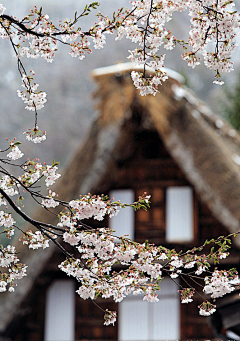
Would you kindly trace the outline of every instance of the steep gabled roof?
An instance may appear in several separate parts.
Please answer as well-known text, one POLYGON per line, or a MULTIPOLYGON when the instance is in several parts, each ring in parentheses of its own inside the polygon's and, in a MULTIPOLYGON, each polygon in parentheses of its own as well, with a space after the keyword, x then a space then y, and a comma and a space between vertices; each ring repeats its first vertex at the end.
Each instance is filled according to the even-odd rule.
MULTIPOLYGON (((240 209, 240 136, 230 125, 214 113, 187 88, 182 84, 182 76, 168 69, 169 79, 159 88, 160 92, 155 96, 141 97, 132 83, 130 72, 137 69, 131 63, 127 63, 99 69, 93 71, 92 76, 98 85, 94 96, 98 101, 99 114, 93 123, 90 130, 83 143, 72 159, 55 189, 61 199, 66 200, 77 198, 79 194, 102 192, 105 188, 101 187, 103 178, 111 177, 111 171, 121 155, 128 153, 128 140, 129 132, 134 130, 134 125, 130 124, 132 118, 137 112, 141 113, 141 125, 147 129, 155 129, 171 155, 182 170, 201 198, 207 205, 215 217, 231 232, 239 231, 240 209)), ((21 258, 28 266, 28 276, 20 281, 16 293, 6 293, 0 295, 0 331, 3 331, 15 315, 18 307, 27 295, 35 280, 51 257, 54 251, 54 246, 42 251, 21 250, 21 258)), ((36 219, 56 223, 55 218, 47 213, 42 211, 37 213, 36 219)), ((236 244, 240 245, 238 239, 236 244)))
POLYGON ((105 129, 111 126, 118 127, 131 113, 131 109, 134 105, 140 107, 155 127, 169 152, 178 164, 201 198, 207 205, 218 220, 231 232, 239 231, 240 211, 240 136, 230 125, 217 115, 212 112, 208 106, 197 98, 192 92, 181 83, 181 76, 170 71, 168 81, 159 88, 160 92, 155 96, 140 97, 135 89, 130 78, 130 71, 134 68, 131 63, 94 70, 92 76, 98 84, 96 95, 99 101, 98 108, 101 114, 97 122, 105 129))

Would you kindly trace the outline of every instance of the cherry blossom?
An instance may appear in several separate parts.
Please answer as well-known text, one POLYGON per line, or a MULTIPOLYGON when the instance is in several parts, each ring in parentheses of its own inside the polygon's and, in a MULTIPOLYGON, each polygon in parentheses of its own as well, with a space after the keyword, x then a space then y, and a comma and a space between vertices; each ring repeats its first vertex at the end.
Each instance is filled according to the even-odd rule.
POLYGON ((104 325, 108 326, 108 325, 112 324, 113 326, 116 320, 116 317, 117 315, 115 311, 112 311, 106 310, 106 312, 104 316, 104 321, 105 319, 104 325))
MULTIPOLYGON (((42 109, 47 100, 46 97, 46 93, 41 91, 37 91, 39 84, 34 83, 32 86, 32 82, 33 78, 32 77, 25 74, 23 74, 22 80, 23 84, 22 87, 26 90, 24 91, 17 90, 18 97, 22 98, 22 99, 27 106, 24 108, 30 111, 33 111, 42 109)), ((34 76, 35 74, 33 70, 31 70, 31 74, 34 76)))
MULTIPOLYGON (((135 210, 150 208, 150 195, 144 193, 136 202, 129 204, 121 203, 105 196, 87 194, 66 202, 58 198, 58 194, 48 189, 62 176, 58 172, 58 161, 48 165, 37 159, 17 162, 23 155, 18 146, 21 143, 14 140, 1 152, 0 189, 0 230, 10 239, 18 227, 14 218, 14 213, 32 225, 36 230, 23 231, 22 242, 32 249, 47 248, 52 243, 59 247, 67 258, 58 267, 69 276, 76 278, 79 283, 77 293, 82 299, 111 298, 116 302, 121 302, 127 295, 142 295, 144 301, 157 302, 162 279, 169 275, 171 279, 188 277, 200 282, 205 282, 203 292, 213 300, 231 292, 239 283, 237 272, 233 270, 228 271, 215 269, 211 272, 211 261, 218 263, 229 255, 230 239, 240 232, 207 241, 200 247, 191 249, 183 253, 146 242, 142 244, 131 240, 125 236, 114 236, 114 232, 108 228, 94 229, 85 222, 91 218, 101 221, 107 216, 111 218, 118 214, 120 208, 131 207, 135 210), (59 220, 56 226, 32 219, 24 211, 23 199, 26 193, 42 208, 56 214, 59 220), (210 243, 217 247, 205 254, 201 251, 210 243), (65 243, 72 247, 73 253, 68 252, 65 243), (16 174, 7 167, 19 170, 16 174)), ((96 24, 84 32, 78 25, 81 18, 100 6, 95 2, 85 6, 80 15, 76 12, 73 20, 67 19, 55 25, 48 16, 35 6, 25 18, 19 19, 6 13, 6 8, 0 3, 0 37, 9 41, 15 55, 22 84, 16 95, 25 102, 25 109, 34 113, 34 127, 24 132, 27 142, 40 143, 46 140, 46 132, 38 129, 38 111, 45 107, 47 95, 34 80, 35 74, 34 70, 27 71, 24 66, 24 58, 37 59, 41 57, 51 64, 56 56, 59 43, 64 43, 69 49, 70 56, 82 60, 95 49, 102 49, 106 43, 106 35, 116 33, 116 40, 129 39, 135 46, 129 53, 128 58, 137 65, 130 75, 141 96, 154 95, 161 91, 160 86, 168 77, 164 69, 166 55, 162 53, 162 49, 173 50, 178 43, 183 47, 182 59, 191 67, 195 68, 203 61, 204 65, 215 73, 214 84, 223 85, 222 74, 233 70, 232 55, 236 47, 236 35, 239 35, 240 21, 233 7, 235 2, 220 0, 180 0, 159 2, 158 0, 130 0, 130 8, 117 10, 112 19, 98 12, 96 24), (175 12, 186 11, 190 14, 190 29, 187 41, 182 40, 166 28, 167 23, 171 20, 175 12)), ((16 249, 10 245, 6 247, 0 246, 0 266, 5 270, 0 273, 0 292, 14 292, 17 281, 27 275, 27 265, 20 263, 16 249)), ((193 287, 184 288, 180 287, 181 303, 191 303, 194 299, 195 292, 193 287)), ((216 310, 215 305, 205 300, 199 307, 201 315, 208 316, 216 310)), ((105 326, 116 322, 116 313, 106 309, 104 313, 105 326)))
POLYGON ((57 179, 62 175, 57 173, 56 172, 58 168, 57 166, 51 166, 47 165, 46 169, 42 172, 45 177, 46 177, 45 182, 46 180, 46 186, 50 186, 54 184, 57 179))
POLYGON ((20 150, 18 147, 19 146, 13 146, 12 148, 11 146, 11 151, 8 155, 7 153, 7 157, 13 160, 16 160, 20 158, 24 155, 20 150))
POLYGON ((38 126, 36 126, 32 129, 29 129, 22 134, 26 134, 26 138, 28 141, 32 141, 34 143, 40 143, 46 140, 46 131, 43 131, 43 132, 39 130, 38 126))
POLYGON ((52 198, 48 198, 50 199, 43 199, 42 201, 42 205, 48 208, 54 208, 58 206, 59 204, 60 203, 56 201, 52 198))
POLYGON ((215 299, 216 298, 221 297, 228 293, 232 292, 235 288, 234 287, 229 280, 228 276, 229 276, 228 272, 226 271, 221 271, 215 270, 210 278, 208 277, 205 278, 205 285, 203 291, 208 294, 211 294, 211 297, 215 299))
POLYGON ((80 239, 80 238, 79 234, 69 233, 65 232, 63 235, 63 240, 71 245, 77 245, 79 243, 80 239))
POLYGON ((44 248, 49 247, 49 240, 46 235, 42 234, 40 231, 36 231, 34 234, 32 231, 28 231, 24 236, 22 239, 23 239, 23 244, 25 244, 29 245, 29 248, 36 249, 41 248, 46 249, 44 248))
POLYGON ((216 310, 216 305, 214 305, 207 301, 203 302, 199 307, 200 309, 199 314, 203 316, 209 316, 215 312, 216 310))
MULTIPOLYGON (((228 2, 217 0, 213 1, 199 0, 173 1, 167 0, 163 3, 153 0, 144 0, 142 1, 130 1, 130 8, 117 10, 112 20, 98 12, 98 21, 86 32, 75 26, 82 17, 98 7, 98 2, 87 5, 82 13, 76 17, 74 21, 67 19, 56 26, 49 20, 49 16, 43 13, 35 7, 31 12, 30 24, 24 28, 25 20, 19 26, 19 21, 4 14, 5 8, 1 5, 0 14, 3 18, 0 35, 3 39, 17 37, 20 42, 17 46, 16 57, 20 60, 25 57, 35 59, 41 57, 51 63, 57 51, 57 45, 60 41, 69 46, 71 56, 82 60, 86 54, 92 54, 91 43, 95 49, 103 48, 106 42, 106 34, 117 32, 116 41, 125 37, 139 46, 130 52, 129 58, 137 64, 143 66, 145 72, 133 72, 132 78, 141 95, 156 94, 158 85, 167 79, 162 69, 165 55, 158 56, 159 51, 162 47, 168 50, 172 50, 178 44, 182 45, 184 51, 181 57, 193 68, 200 64, 202 55, 205 66, 215 71, 215 84, 222 84, 221 72, 229 72, 233 70, 233 63, 230 58, 236 47, 235 37, 239 32, 239 20, 236 13, 232 9, 234 5, 233 1, 228 2), (189 12, 190 22, 189 38, 186 42, 176 37, 171 31, 167 30, 165 26, 172 18, 175 12, 181 12, 186 10, 189 12), (147 67, 151 68, 152 75, 146 72, 147 67), (21 27, 21 35, 16 34, 21 27), (212 43, 215 48, 210 47, 212 43)), ((20 62, 24 91, 17 91, 19 95, 27 105, 26 109, 36 111, 42 108, 47 100, 45 92, 37 91, 38 84, 33 83, 33 78, 26 73, 20 62)))

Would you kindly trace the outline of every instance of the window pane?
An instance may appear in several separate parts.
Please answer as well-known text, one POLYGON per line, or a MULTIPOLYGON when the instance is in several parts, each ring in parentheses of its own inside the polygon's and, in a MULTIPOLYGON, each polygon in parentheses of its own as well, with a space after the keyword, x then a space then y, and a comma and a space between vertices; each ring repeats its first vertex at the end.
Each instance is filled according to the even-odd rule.
POLYGON ((192 188, 188 187, 168 187, 166 193, 166 241, 171 242, 188 242, 192 241, 194 237, 193 230, 193 193, 192 188))
POLYGON ((52 283, 47 292, 46 299, 45 329, 45 334, 44 341, 74 341, 75 339, 75 298, 75 289, 74 282, 70 280, 57 280, 52 283))
POLYGON ((148 328, 149 324, 148 317, 148 304, 146 301, 142 301, 143 297, 131 296, 124 299, 119 305, 119 341, 123 341, 136 340, 134 341, 148 340, 148 328))
POLYGON ((180 305, 179 299, 173 298, 161 298, 159 302, 152 304, 153 314, 153 320, 152 324, 153 336, 149 340, 179 340, 180 336, 180 315, 179 313, 180 309, 179 305, 180 305))
MULTIPOLYGON (((120 211, 116 217, 110 218, 110 220, 109 224, 110 228, 116 231, 117 232, 113 234, 117 236, 129 235, 130 239, 134 239, 134 212, 133 208, 128 207, 123 209, 119 207, 120 211)), ((120 202, 129 204, 134 202, 134 191, 129 189, 125 190, 115 190, 111 191, 109 195, 111 200, 113 197, 115 201, 121 200, 120 201, 120 202)))
POLYGON ((176 340, 180 338, 180 301, 178 291, 178 286, 169 278, 165 278, 160 284, 161 290, 159 293, 159 302, 155 303, 150 303, 143 300, 143 295, 135 296, 131 295, 125 298, 119 305, 119 341, 143 340, 147 341, 172 340, 176 340))
POLYGON ((161 290, 159 293, 159 302, 153 304, 149 307, 153 309, 152 329, 152 336, 149 340, 176 340, 180 339, 180 300, 178 292, 179 288, 177 284, 169 278, 166 278, 160 282, 160 286, 161 290))

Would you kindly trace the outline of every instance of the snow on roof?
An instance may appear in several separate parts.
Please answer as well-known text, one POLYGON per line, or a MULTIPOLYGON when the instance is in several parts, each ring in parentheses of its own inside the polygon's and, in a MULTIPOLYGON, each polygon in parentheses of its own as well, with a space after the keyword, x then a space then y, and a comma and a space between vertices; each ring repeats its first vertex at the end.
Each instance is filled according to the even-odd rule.
MULTIPOLYGON (((109 75, 113 74, 130 72, 134 70, 143 71, 143 65, 135 65, 135 63, 129 62, 125 63, 120 63, 113 65, 105 67, 103 67, 95 69, 91 72, 91 76, 94 78, 105 75, 109 75)), ((161 69, 161 70, 167 73, 168 76, 176 80, 180 83, 184 83, 184 77, 175 71, 165 67, 161 69)), ((146 68, 148 72, 154 72, 154 70, 148 67, 146 68)))

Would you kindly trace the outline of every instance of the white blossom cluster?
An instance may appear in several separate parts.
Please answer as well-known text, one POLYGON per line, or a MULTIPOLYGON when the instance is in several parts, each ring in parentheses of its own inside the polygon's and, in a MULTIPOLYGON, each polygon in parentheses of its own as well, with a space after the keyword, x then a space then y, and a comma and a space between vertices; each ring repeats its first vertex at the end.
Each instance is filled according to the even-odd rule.
MULTIPOLYGON (((43 165, 39 162, 35 160, 33 161, 29 161, 22 167, 25 171, 23 175, 18 177, 19 181, 24 182, 25 186, 30 186, 32 185, 43 177, 45 177, 45 183, 47 187, 53 185, 56 181, 56 180, 60 178, 61 174, 57 173, 58 167, 55 165, 49 166, 51 165, 43 165)), ((52 204, 54 203, 53 198, 54 196, 55 198, 56 193, 50 191, 49 195, 50 195, 52 204)), ((19 184, 14 183, 13 181, 10 188, 13 187, 12 185, 18 186, 19 184)), ((47 207, 44 203, 47 203, 47 201, 43 201, 43 204, 43 205, 47 207)), ((43 200, 48 200, 49 196, 45 198, 43 200)), ((57 204, 55 201, 55 206, 56 208, 57 204)), ((0 180, 0 187, 1 185, 1 178, 0 180)), ((17 194, 16 190, 14 194, 17 194)))
MULTIPOLYGON (((25 55, 29 58, 37 59, 40 56, 46 60, 47 62, 52 63, 53 59, 55 56, 55 51, 57 50, 56 45, 56 41, 48 37, 44 37, 42 38, 38 37, 34 37, 29 43, 29 47, 20 47, 19 50, 19 57, 23 57, 25 55)), ((38 31, 39 33, 43 33, 46 31, 43 29, 39 29, 38 31)))
POLYGON ((74 217, 79 220, 86 219, 88 219, 92 217, 97 220, 101 221, 104 217, 108 213, 111 217, 118 214, 119 210, 112 208, 114 207, 109 206, 107 202, 102 200, 102 198, 98 196, 96 197, 92 197, 88 195, 87 195, 80 198, 82 199, 77 200, 73 200, 69 202, 70 207, 73 208, 75 213, 74 217))
POLYGON ((24 237, 23 238, 23 244, 25 244, 29 246, 29 248, 33 249, 37 249, 41 248, 45 249, 45 248, 49 247, 49 239, 39 231, 36 231, 34 234, 32 231, 28 231, 24 237))
POLYGON ((213 314, 216 310, 216 305, 214 305, 207 301, 203 302, 199 307, 200 311, 199 312, 200 315, 205 316, 209 316, 213 314))
POLYGON ((207 294, 211 294, 211 297, 215 299, 216 298, 224 296, 226 294, 231 292, 235 290, 235 288, 229 280, 228 275, 226 271, 221 271, 215 270, 210 278, 208 277, 205 278, 205 285, 203 291, 207 294))
POLYGON ((44 170, 43 168, 42 170, 42 174, 46 177, 45 182, 46 182, 46 186, 50 186, 54 184, 57 179, 62 175, 58 173, 56 173, 58 168, 57 166, 51 166, 47 165, 44 170))
POLYGON ((4 226, 5 227, 4 231, 6 232, 6 236, 9 238, 14 235, 14 228, 13 226, 15 222, 10 213, 5 212, 1 210, 0 213, 0 227, 4 226))
POLYGON ((112 324, 113 326, 116 320, 116 316, 117 316, 116 312, 112 311, 106 310, 106 312, 104 316, 104 321, 105 319, 104 325, 108 326, 108 325, 112 324))
POLYGON ((17 194, 18 194, 17 189, 17 185, 9 175, 4 175, 4 176, 0 178, 0 188, 5 191, 6 194, 11 197, 17 194))
POLYGON ((54 208, 58 206, 59 204, 59 202, 55 200, 54 199, 55 195, 56 197, 56 193, 50 190, 49 189, 49 194, 47 198, 48 199, 42 199, 42 205, 45 207, 50 208, 54 208))
MULTIPOLYGON (((153 279, 157 277, 161 277, 161 264, 152 264, 153 259, 152 250, 147 252, 143 246, 137 246, 125 241, 125 246, 114 243, 114 237, 110 234, 108 230, 100 229, 95 232, 82 232, 78 233, 79 241, 78 251, 82 254, 81 258, 86 260, 86 265, 84 268, 79 259, 66 260, 59 265, 59 268, 68 274, 75 277, 82 284, 77 291, 81 298, 86 299, 90 298, 94 299, 96 294, 100 293, 103 298, 108 298, 112 297, 116 302, 121 302, 128 294, 132 293, 136 295, 144 292, 144 300, 152 302, 158 301, 157 295, 155 291, 155 284, 149 283, 147 276, 143 276, 144 272, 153 279), (111 278, 109 276, 112 270, 112 266, 117 263, 124 265, 131 263, 131 271, 121 271, 111 278), (136 255, 139 256, 134 260, 136 255), (126 246, 126 256, 125 253, 125 248, 126 246)), ((153 253, 157 256, 158 251, 156 248, 153 253)))
POLYGON ((22 277, 26 276, 26 271, 27 267, 23 264, 19 263, 19 260, 16 255, 16 250, 14 246, 9 245, 5 248, 3 248, 0 244, 0 267, 8 269, 8 273, 6 272, 1 271, 0 278, 0 292, 4 292, 8 290, 8 291, 13 292, 14 290, 14 286, 16 286, 15 280, 17 279, 21 279, 22 277))
MULTIPOLYGON (((26 56, 30 58, 37 58, 41 56, 49 62, 53 61, 57 47, 57 41, 61 40, 70 47, 70 55, 81 60, 85 57, 86 53, 92 53, 91 42, 96 50, 102 48, 106 42, 106 34, 113 34, 115 29, 117 33, 116 41, 125 37, 139 46, 130 51, 129 59, 139 65, 143 66, 144 71, 139 73, 133 71, 132 76, 135 85, 140 91, 140 95, 156 94, 158 90, 158 85, 167 79, 167 74, 163 71, 165 54, 159 54, 160 49, 173 50, 177 43, 182 45, 184 50, 182 57, 192 69, 199 64, 202 56, 205 66, 215 71, 215 84, 222 84, 221 77, 221 72, 229 72, 233 70, 233 63, 230 58, 236 47, 236 36, 239 32, 240 23, 237 14, 233 9, 235 1, 215 0, 211 1, 205 0, 174 0, 166 0, 162 1, 156 0, 138 0, 130 2, 130 9, 119 9, 111 20, 99 12, 97 23, 84 33, 80 27, 75 27, 78 21, 65 20, 64 22, 60 21, 57 28, 50 20, 48 15, 43 15, 35 6, 31 13, 31 19, 26 32, 22 31, 18 35, 18 24, 12 25, 8 19, 3 19, 0 31, 0 36, 4 39, 18 37, 19 41, 17 59, 26 56), (188 42, 176 37, 165 27, 175 12, 180 12, 188 10, 190 18, 190 28, 188 42), (29 30, 34 30, 32 35, 29 30), (146 70, 151 70, 150 75, 146 70)), ((43 107, 46 100, 46 92, 36 92, 38 84, 30 85, 30 78, 23 73, 23 82, 27 92, 18 91, 18 95, 27 103, 26 109, 34 111, 43 107)), ((97 6, 92 3, 85 10, 84 15, 97 6)), ((1 5, 1 16, 6 9, 1 5)))
POLYGON ((12 148, 11 146, 11 151, 8 155, 7 153, 7 157, 13 160, 16 160, 20 158, 24 155, 20 150, 18 146, 13 146, 12 148))
MULTIPOLYGON (((33 111, 42 109, 47 101, 46 97, 47 95, 46 93, 41 91, 37 91, 39 84, 34 83, 32 86, 31 83, 32 79, 28 76, 24 74, 22 78, 23 85, 21 86, 26 90, 24 91, 17 90, 18 97, 19 97, 23 100, 26 105, 25 109, 30 110, 28 111, 33 111)), ((35 74, 32 70, 32 74, 35 75, 35 74)))
POLYGON ((195 290, 190 288, 184 288, 186 289, 179 290, 179 291, 181 295, 181 303, 189 303, 193 301, 192 297, 194 294, 195 290))
POLYGON ((26 138, 28 141, 32 141, 34 143, 40 143, 46 140, 46 131, 42 131, 37 127, 39 126, 35 126, 33 129, 29 129, 22 134, 26 134, 26 138))
MULTIPOLYGON (((96 295, 100 295, 104 298, 113 298, 115 302, 121 302, 129 293, 138 294, 144 294, 144 300, 157 303, 158 299, 156 291, 158 288, 157 281, 162 278, 162 271, 169 269, 171 273, 181 273, 180 268, 190 269, 197 265, 197 271, 202 272, 206 270, 206 260, 198 256, 188 256, 187 261, 177 255, 172 256, 167 249, 158 248, 154 246, 149 246, 145 244, 140 245, 126 239, 122 239, 120 244, 114 243, 114 238, 109 230, 101 229, 75 233, 75 238, 69 233, 65 233, 64 240, 72 245, 76 245, 82 260, 87 260, 84 266, 79 259, 68 259, 60 264, 59 268, 71 276, 75 277, 82 284, 76 292, 84 299, 94 299, 96 295), (128 270, 120 271, 113 277, 109 277, 113 270, 112 267, 116 264, 128 266, 128 270), (167 260, 163 265, 158 262, 163 260, 167 260), (194 257, 196 261, 192 260, 194 257)), ((206 285, 204 289, 205 293, 214 293, 214 298, 219 296, 218 292, 220 289, 219 282, 222 281, 221 288, 221 293, 225 294, 233 290, 233 285, 231 289, 227 290, 230 286, 227 273, 222 272, 218 279, 218 286, 216 283, 216 276, 220 273, 215 271, 212 276, 211 283, 211 291, 206 285)), ((181 291, 181 303, 189 303, 193 301, 194 288, 186 288, 181 291)), ((207 301, 200 308, 200 314, 208 316, 215 311, 214 306, 207 301)), ((70 219, 66 225, 70 226, 70 219)), ((221 251, 218 258, 221 258, 221 251)))

